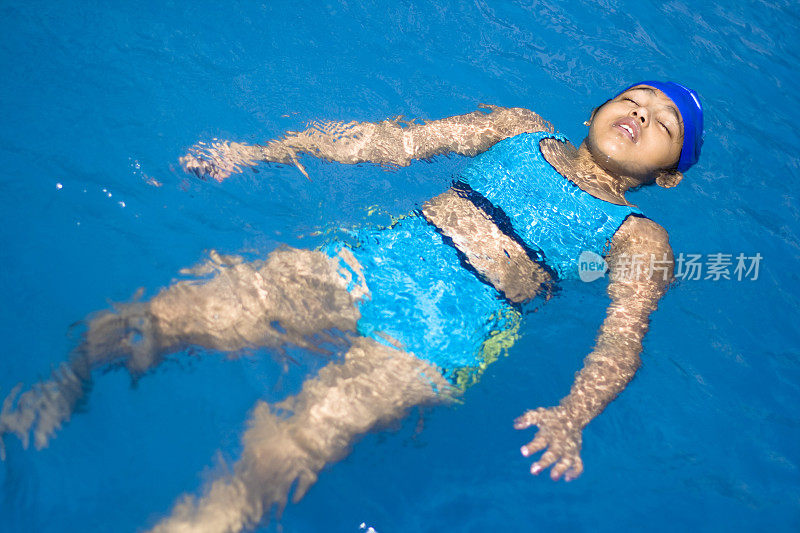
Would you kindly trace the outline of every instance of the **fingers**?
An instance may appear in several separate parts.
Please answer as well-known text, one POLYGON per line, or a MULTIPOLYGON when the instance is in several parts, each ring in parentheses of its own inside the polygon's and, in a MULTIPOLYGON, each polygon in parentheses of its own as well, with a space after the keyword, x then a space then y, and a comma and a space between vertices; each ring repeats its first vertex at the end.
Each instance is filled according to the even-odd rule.
POLYGON ((537 409, 528 411, 521 416, 516 419, 514 423, 515 429, 524 429, 529 427, 532 425, 537 425, 541 422, 541 418, 546 410, 542 408, 537 409))
POLYGON ((211 175, 217 182, 221 182, 231 176, 231 172, 221 168, 215 167, 211 175))
POLYGON ((530 419, 530 414, 533 411, 529 411, 524 414, 516 419, 515 418, 514 424, 514 428, 519 430, 520 429, 524 429, 530 427, 534 423, 530 419))
MULTIPOLYGON (((561 456, 555 452, 549 450, 542 456, 540 460, 533 464, 531 468, 531 473, 537 475, 548 467, 553 465, 550 475, 552 480, 557 481, 563 476, 566 481, 571 481, 577 478, 583 471, 583 466, 582 461, 579 456, 570 456, 572 455, 561 456)), ((532 449, 533 442, 527 447, 532 449)))
POLYGON ((539 426, 539 430, 533 440, 520 448, 522 456, 527 457, 542 450, 547 449, 540 459, 531 466, 531 473, 536 475, 551 466, 553 467, 550 474, 553 481, 563 478, 568 481, 578 477, 583 472, 583 466, 579 454, 581 446, 581 434, 580 429, 576 429, 571 421, 559 407, 553 408, 540 408, 528 411, 514 421, 515 429, 524 429, 533 425, 539 426))
POLYGON ((551 470, 550 474, 551 478, 555 481, 561 478, 562 475, 569 470, 573 463, 572 459, 569 457, 564 457, 555 464, 551 470))
POLYGON ((192 154, 189 154, 180 158, 179 162, 181 166, 187 173, 191 173, 201 179, 206 179, 206 177, 210 172, 213 167, 205 161, 192 154))
POLYGON ((285 509, 287 502, 287 496, 284 492, 283 494, 276 498, 274 502, 276 519, 281 520, 282 514, 285 509))
POLYGON ((565 481, 571 481, 579 476, 583 471, 583 466, 582 461, 580 457, 576 457, 575 461, 573 462, 573 466, 567 472, 565 476, 565 481))
POLYGON ((315 473, 308 471, 304 471, 300 476, 292 498, 292 503, 297 503, 301 500, 308 490, 317 480, 317 476, 315 473))
POLYGON ((191 148, 185 156, 179 158, 179 162, 181 166, 187 173, 191 173, 201 179, 205 180, 210 177, 220 182, 231 174, 225 167, 225 162, 219 155, 212 152, 205 153, 196 148, 191 148))
POLYGON ((543 434, 539 433, 531 442, 521 448, 521 452, 523 456, 528 456, 537 452, 543 449, 547 446, 547 439, 543 434))
POLYGON ((186 172, 194 174, 197 177, 205 181, 210 177, 214 179, 219 183, 230 176, 231 172, 223 168, 203 159, 196 158, 192 156, 187 156, 179 161, 186 172))
POLYGON ((549 450, 543 454, 539 461, 533 464, 531 468, 531 474, 537 475, 552 464, 558 459, 558 455, 554 452, 549 450))

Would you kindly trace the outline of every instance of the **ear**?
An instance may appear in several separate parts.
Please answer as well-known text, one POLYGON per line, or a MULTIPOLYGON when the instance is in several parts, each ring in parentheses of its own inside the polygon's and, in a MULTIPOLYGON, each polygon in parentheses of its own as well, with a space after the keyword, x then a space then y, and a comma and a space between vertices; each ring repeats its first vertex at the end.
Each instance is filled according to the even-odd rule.
POLYGON ((671 188, 676 186, 681 181, 683 177, 682 173, 676 170, 661 170, 657 175, 655 179, 655 183, 660 186, 666 188, 671 188))

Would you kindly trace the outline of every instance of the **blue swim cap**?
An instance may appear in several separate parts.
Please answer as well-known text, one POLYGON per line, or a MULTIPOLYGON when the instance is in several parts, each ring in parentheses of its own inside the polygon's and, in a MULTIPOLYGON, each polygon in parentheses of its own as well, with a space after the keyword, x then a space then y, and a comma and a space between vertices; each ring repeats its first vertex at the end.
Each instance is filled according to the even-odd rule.
POLYGON ((658 89, 671 99, 678 109, 683 121, 684 139, 677 170, 683 172, 687 170, 698 161, 703 143, 703 110, 699 97, 696 92, 675 82, 642 81, 629 86, 618 94, 640 85, 644 85, 658 89))

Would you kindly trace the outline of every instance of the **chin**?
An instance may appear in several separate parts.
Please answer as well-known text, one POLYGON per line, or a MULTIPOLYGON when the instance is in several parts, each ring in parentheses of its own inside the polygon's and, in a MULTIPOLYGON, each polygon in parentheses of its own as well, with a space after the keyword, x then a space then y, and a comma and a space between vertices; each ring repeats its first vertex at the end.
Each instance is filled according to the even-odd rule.
POLYGON ((587 146, 594 160, 606 170, 611 170, 605 167, 614 167, 615 170, 626 166, 627 159, 624 148, 618 140, 614 139, 602 139, 598 140, 589 136, 587 139, 587 146))
POLYGON ((590 145, 589 149, 595 162, 605 171, 615 175, 621 175, 638 178, 646 181, 654 176, 656 172, 654 169, 646 167, 636 162, 636 159, 629 154, 625 154, 623 150, 619 150, 619 146, 612 146, 606 149, 596 147, 593 149, 590 145))

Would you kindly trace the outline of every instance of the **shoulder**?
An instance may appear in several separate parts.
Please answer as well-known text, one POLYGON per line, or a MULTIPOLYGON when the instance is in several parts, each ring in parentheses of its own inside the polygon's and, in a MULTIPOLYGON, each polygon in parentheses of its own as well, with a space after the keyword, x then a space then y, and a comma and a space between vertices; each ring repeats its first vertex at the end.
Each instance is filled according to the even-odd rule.
MULTIPOLYGON (((655 283, 655 288, 651 295, 659 298, 673 277, 674 265, 674 255, 671 248, 666 230, 654 221, 640 216, 629 216, 613 237, 610 253, 607 259, 611 272, 612 286, 622 286, 644 282, 655 283)), ((639 290, 643 295, 648 292, 639 290)))
POLYGON ((654 221, 643 216, 628 216, 625 221, 616 232, 612 240, 612 249, 636 250, 649 251, 671 251, 668 232, 660 225, 654 221))
POLYGON ((619 231, 623 231, 632 235, 636 235, 644 237, 649 237, 650 239, 668 241, 669 234, 661 225, 646 217, 642 216, 629 216, 620 227, 619 231))
POLYGON ((492 105, 482 104, 479 106, 490 111, 488 116, 492 119, 492 126, 501 134, 503 138, 512 137, 523 133, 546 132, 553 132, 553 128, 551 124, 536 113, 528 109, 516 107, 503 107, 492 105))

